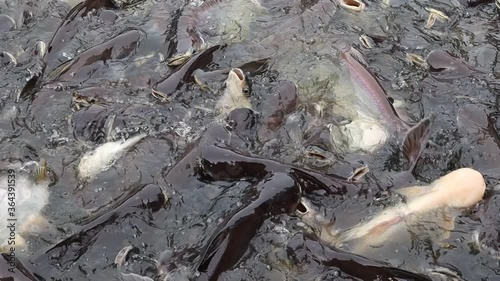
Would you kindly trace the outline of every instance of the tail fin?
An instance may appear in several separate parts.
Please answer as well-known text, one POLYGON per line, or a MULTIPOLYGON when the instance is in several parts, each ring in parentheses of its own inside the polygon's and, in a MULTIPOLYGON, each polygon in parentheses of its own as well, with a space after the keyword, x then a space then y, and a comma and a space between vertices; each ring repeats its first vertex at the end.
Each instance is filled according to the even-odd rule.
POLYGON ((415 165, 427 143, 429 140, 435 117, 435 114, 432 114, 428 117, 423 119, 417 124, 410 128, 406 134, 402 146, 402 150, 404 155, 408 160, 408 170, 411 171, 414 169, 415 165))

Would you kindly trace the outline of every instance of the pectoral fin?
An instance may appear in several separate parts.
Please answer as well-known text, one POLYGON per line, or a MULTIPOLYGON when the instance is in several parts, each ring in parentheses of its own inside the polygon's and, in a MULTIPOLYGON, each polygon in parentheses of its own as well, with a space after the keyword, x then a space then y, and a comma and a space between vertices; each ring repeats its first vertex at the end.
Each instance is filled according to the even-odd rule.
POLYGON ((402 145, 402 151, 404 155, 408 160, 408 170, 412 171, 414 169, 415 165, 427 143, 429 140, 435 117, 432 113, 430 116, 422 120, 417 124, 411 128, 407 132, 402 145))

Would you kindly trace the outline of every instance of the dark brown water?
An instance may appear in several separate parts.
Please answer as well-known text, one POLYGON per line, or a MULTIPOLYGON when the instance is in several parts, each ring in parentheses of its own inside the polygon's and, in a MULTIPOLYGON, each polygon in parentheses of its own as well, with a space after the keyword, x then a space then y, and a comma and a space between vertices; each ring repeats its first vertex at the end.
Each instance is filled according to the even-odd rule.
MULTIPOLYGON (((0 156, 2 163, 45 159, 58 176, 58 183, 51 188, 50 204, 42 211, 54 227, 28 236, 29 249, 15 253, 35 280, 119 280, 120 274, 114 261, 120 249, 132 244, 136 249, 122 270, 154 278, 169 272, 174 280, 206 278, 195 273, 207 247, 216 254, 225 253, 232 259, 224 263, 218 280, 373 280, 378 276, 385 280, 442 280, 431 272, 446 268, 465 280, 498 280, 500 275, 500 93, 498 54, 499 34, 499 13, 493 1, 469 6, 469 1, 366 1, 367 10, 355 13, 341 8, 336 1, 260 1, 260 8, 250 0, 215 1, 205 10, 196 13, 198 30, 211 49, 199 51, 183 66, 171 69, 165 61, 180 14, 195 2, 185 1, 55 1, 0 0, 0 50, 14 55, 15 65, 6 56, 0 57, 0 156), (298 216, 260 204, 251 210, 273 210, 253 220, 240 212, 254 199, 253 188, 278 188, 262 179, 276 172, 301 187, 301 191, 327 219, 343 230, 392 203, 391 189, 427 183, 459 167, 472 167, 484 175, 488 189, 478 206, 460 213, 448 238, 436 239, 432 228, 361 256, 334 249, 309 234, 298 216), (431 140, 411 174, 405 172, 394 141, 388 142, 374 153, 347 152, 331 144, 327 124, 342 122, 351 116, 336 108, 341 52, 352 45, 359 45, 361 34, 373 39, 373 48, 359 47, 373 72, 391 97, 404 102, 410 120, 415 122, 431 113, 437 114, 431 140), (232 113, 229 126, 214 120, 212 113, 230 67, 242 67, 252 82, 252 101, 256 114, 245 110, 232 113), (127 138, 143 131, 149 134, 109 168, 84 184, 77 179, 77 167, 84 153, 107 141, 127 138), (230 233, 230 239, 213 239, 226 219, 237 214, 247 220, 252 236, 230 233), (222 174, 214 175, 202 148, 212 144, 228 146, 239 153, 219 158, 222 174), (349 183, 342 179, 365 163, 371 170, 359 184, 349 183), (449 18, 426 29, 428 7, 443 11, 449 18), (42 59, 33 53, 37 41, 46 42, 49 51, 42 59), (198 68, 206 72, 203 78, 208 89, 194 84, 193 74, 198 68), (405 58, 409 52, 423 57, 427 65, 410 64, 405 58), (326 111, 318 118, 313 103, 324 102, 326 111), (86 104, 75 107, 74 94, 86 97, 86 104), (241 250, 230 254, 223 248, 227 241, 241 250), (152 94, 153 88, 163 93, 163 99, 152 94)), ((1 261, 0 274, 4 273, 10 266, 1 261)), ((17 276, 30 276, 17 267, 17 276)), ((233 222, 236 230, 246 228, 233 222)), ((287 208, 295 203, 286 198, 287 208)))

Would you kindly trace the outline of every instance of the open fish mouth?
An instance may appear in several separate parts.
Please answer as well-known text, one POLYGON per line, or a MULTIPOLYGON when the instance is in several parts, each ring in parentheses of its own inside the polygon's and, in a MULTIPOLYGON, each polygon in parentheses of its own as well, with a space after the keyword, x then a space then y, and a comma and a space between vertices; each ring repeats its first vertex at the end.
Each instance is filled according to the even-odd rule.
POLYGON ((183 64, 193 56, 194 52, 191 50, 189 50, 189 51, 183 54, 179 54, 171 58, 167 59, 167 65, 172 67, 175 66, 179 66, 183 64))
POLYGON ((36 170, 35 171, 35 178, 37 183, 39 183, 46 180, 47 178, 47 164, 46 160, 42 159, 41 159, 36 170))
POLYGON ((35 162, 37 166, 34 171, 35 183, 40 184, 44 183, 48 183, 48 186, 54 186, 57 181, 57 176, 54 172, 48 165, 46 160, 45 159, 41 159, 38 163, 35 162))
POLYGON ((341 7, 342 7, 348 10, 358 12, 363 11, 366 7, 366 6, 362 1, 358 0, 340 0, 339 2, 341 7))
POLYGON ((309 200, 303 197, 302 197, 296 207, 295 211, 295 215, 302 219, 302 221, 309 230, 316 235, 320 236, 325 227, 331 227, 333 224, 333 222, 328 220, 321 214, 317 210, 309 200))
POLYGON ((232 72, 236 75, 239 80, 240 85, 241 83, 242 91, 245 97, 250 97, 251 93, 251 83, 250 81, 242 70, 238 68, 232 68, 231 71, 232 72))

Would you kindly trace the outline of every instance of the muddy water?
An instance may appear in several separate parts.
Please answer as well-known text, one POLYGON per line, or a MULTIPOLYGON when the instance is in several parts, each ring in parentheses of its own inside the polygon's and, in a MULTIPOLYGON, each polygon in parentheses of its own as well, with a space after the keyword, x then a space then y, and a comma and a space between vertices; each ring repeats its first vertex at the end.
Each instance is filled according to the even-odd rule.
MULTIPOLYGON (((251 157, 276 161, 269 169, 281 173, 289 165, 316 171, 305 195, 339 230, 353 225, 396 201, 390 190, 431 181, 459 167, 474 167, 485 176, 488 191, 479 206, 460 213, 449 236, 443 239, 433 227, 405 235, 360 257, 329 248, 307 235, 308 229, 298 217, 281 212, 260 223, 239 263, 221 274, 219 279, 282 280, 371 280, 377 275, 410 280, 439 280, 432 271, 452 271, 465 280, 495 280, 499 274, 500 188, 500 101, 498 77, 498 12, 493 2, 468 7, 470 1, 366 1, 367 9, 358 13, 344 9, 335 1, 261 1, 259 7, 225 4, 199 13, 200 31, 210 45, 220 45, 188 62, 189 66, 177 71, 166 64, 171 32, 183 10, 199 8, 201 1, 105 1, 0 1, 0 51, 9 52, 17 60, 14 64, 6 55, 0 59, 0 155, 2 163, 45 159, 59 177, 44 213, 53 226, 28 236, 29 249, 15 253, 37 280, 60 278, 64 280, 114 280, 120 277, 113 259, 128 244, 137 248, 126 267, 128 271, 154 278, 169 272, 174 281, 185 275, 193 276, 203 251, 222 222, 251 198, 249 191, 262 179, 256 173, 236 179, 202 177, 197 169, 200 144, 224 143, 251 157), (371 69, 391 97, 404 103, 407 118, 415 122, 432 112, 437 115, 431 141, 412 173, 405 172, 394 141, 389 142, 373 153, 345 153, 332 145, 326 125, 352 117, 336 105, 335 98, 348 96, 341 92, 341 51, 354 44, 359 46, 371 69), (212 111, 222 91, 227 70, 206 75, 206 88, 195 84, 192 74, 199 68, 207 73, 247 64, 253 91, 251 101, 256 113, 234 118, 245 121, 228 127, 214 121, 212 111), (145 131, 149 135, 117 160, 113 166, 87 182, 78 182, 77 166, 83 154, 102 143, 129 137, 145 131), (371 170, 358 185, 319 176, 324 173, 347 178, 354 169, 366 164, 371 170), (432 27, 426 28, 429 7, 446 13, 448 20, 437 20, 432 27), (33 53, 38 40, 46 42, 49 51, 42 59, 33 53), (406 59, 408 52, 422 56, 427 64, 410 64, 406 59), (75 107, 75 94, 94 98, 75 107), (360 35, 373 39, 371 48, 360 46, 360 35), (393 275, 392 267, 419 275, 393 275), (164 91, 165 97, 152 96, 152 88, 164 91), (269 59, 257 67, 247 62, 269 59), (325 108, 320 115, 315 108, 319 102, 325 108), (160 273, 156 268, 156 259, 162 264, 160 273), (115 120, 108 126, 110 115, 115 120)), ((256 170, 261 161, 248 160, 256 170)))

